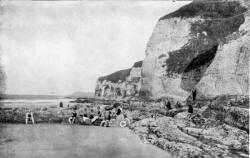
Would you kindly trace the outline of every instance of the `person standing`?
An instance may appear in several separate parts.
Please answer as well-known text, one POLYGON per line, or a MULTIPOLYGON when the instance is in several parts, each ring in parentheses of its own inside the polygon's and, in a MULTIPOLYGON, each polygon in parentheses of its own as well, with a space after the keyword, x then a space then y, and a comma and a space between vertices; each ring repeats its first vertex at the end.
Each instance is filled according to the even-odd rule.
POLYGON ((28 124, 30 120, 32 123, 33 125, 35 123, 33 115, 33 111, 32 113, 30 109, 26 114, 26 124, 28 124))
POLYGON ((194 102, 196 99, 197 91, 194 87, 192 90, 192 96, 194 102))
POLYGON ((62 108, 63 106, 63 102, 60 102, 59 104, 59 108, 60 106, 62 108))

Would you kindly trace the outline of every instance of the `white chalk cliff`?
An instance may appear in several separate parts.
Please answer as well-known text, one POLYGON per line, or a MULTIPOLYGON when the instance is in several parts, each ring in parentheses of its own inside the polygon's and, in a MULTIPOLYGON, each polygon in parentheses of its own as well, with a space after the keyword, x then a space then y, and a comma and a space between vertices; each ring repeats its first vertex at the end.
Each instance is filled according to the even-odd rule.
POLYGON ((192 88, 196 88, 200 97, 215 97, 221 95, 248 95, 249 89, 249 65, 250 43, 250 28, 248 6, 242 1, 214 1, 210 2, 202 0, 191 3, 170 14, 160 18, 147 45, 146 53, 146 57, 143 62, 142 70, 143 74, 142 85, 142 90, 154 98, 159 98, 163 96, 172 97, 185 100, 190 96, 190 92, 192 88))
MULTIPOLYGON (((137 71, 133 68, 126 71, 127 75, 140 74, 139 80, 133 83, 126 79, 119 81, 113 81, 106 77, 106 81, 102 78, 98 79, 96 94, 103 97, 106 90, 102 90, 103 96, 100 92, 104 85, 111 84, 115 87, 120 87, 127 92, 129 85, 136 85, 136 94, 144 97, 153 98, 170 97, 185 100, 190 96, 191 90, 193 88, 197 89, 198 97, 204 97, 211 98, 222 95, 248 95, 249 91, 249 65, 250 43, 250 24, 249 20, 250 16, 249 10, 249 2, 242 0, 232 0, 228 1, 220 0, 211 1, 201 0, 194 0, 194 1, 172 13, 161 17, 155 27, 147 45, 146 52, 146 56, 142 63, 142 65, 137 71)), ((111 90, 112 92, 112 88, 105 88, 111 90)))
POLYGON ((139 92, 141 88, 141 71, 142 61, 139 61, 134 64, 131 69, 127 69, 118 71, 111 74, 107 76, 100 77, 97 81, 97 83, 95 91, 95 96, 100 98, 107 99, 121 99, 127 97, 137 97, 139 96, 139 92))

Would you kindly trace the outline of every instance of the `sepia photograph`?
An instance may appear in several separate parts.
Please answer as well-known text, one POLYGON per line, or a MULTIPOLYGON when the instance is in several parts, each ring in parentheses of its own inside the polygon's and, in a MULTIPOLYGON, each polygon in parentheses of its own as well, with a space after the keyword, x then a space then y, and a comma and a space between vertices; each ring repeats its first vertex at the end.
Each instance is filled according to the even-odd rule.
POLYGON ((1 0, 0 5, 0 158, 249 158, 249 102, 250 20, 250 0, 65 0, 1 0))

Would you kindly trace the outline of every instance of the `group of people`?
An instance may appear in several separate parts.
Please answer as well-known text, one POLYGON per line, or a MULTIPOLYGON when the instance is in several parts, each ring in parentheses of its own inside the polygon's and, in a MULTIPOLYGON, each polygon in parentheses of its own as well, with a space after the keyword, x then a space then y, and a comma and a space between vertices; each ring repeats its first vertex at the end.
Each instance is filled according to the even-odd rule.
POLYGON ((115 108, 111 110, 107 110, 105 109, 101 110, 100 106, 97 106, 95 110, 93 108, 89 108, 89 107, 84 108, 83 112, 79 114, 79 117, 77 117, 78 115, 75 109, 74 109, 70 118, 69 119, 69 123, 72 124, 76 123, 77 119, 77 118, 81 118, 79 120, 81 123, 92 124, 98 119, 102 120, 101 121, 100 126, 106 126, 106 127, 110 126, 111 122, 116 120, 117 119, 122 118, 122 119, 126 118, 126 114, 125 116, 122 109, 120 106, 115 108))
POLYGON ((25 119, 26 124, 30 123, 34 124, 35 122, 33 112, 32 113, 30 109, 26 114, 25 119))
MULTIPOLYGON (((168 98, 166 99, 162 99, 163 104, 165 109, 167 110, 171 110, 172 108, 170 100, 168 98)), ((195 103, 197 94, 197 90, 196 89, 192 89, 192 97, 193 103, 195 103)), ((190 113, 190 114, 194 112, 193 107, 193 106, 190 101, 188 104, 188 113, 190 113)), ((179 109, 183 107, 183 106, 178 100, 174 106, 176 109, 179 109)), ((194 105, 198 108, 202 108, 199 106, 201 105, 197 103, 194 105)))

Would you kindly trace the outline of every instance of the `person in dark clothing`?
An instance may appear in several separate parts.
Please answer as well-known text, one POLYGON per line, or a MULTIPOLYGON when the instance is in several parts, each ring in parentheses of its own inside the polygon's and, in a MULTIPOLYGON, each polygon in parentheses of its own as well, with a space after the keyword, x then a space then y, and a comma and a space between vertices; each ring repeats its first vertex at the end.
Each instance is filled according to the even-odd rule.
POLYGON ((108 118, 109 122, 111 120, 112 112, 110 111, 109 111, 107 120, 108 118))
POLYGON ((63 107, 63 103, 61 101, 59 104, 59 107, 63 107))
POLYGON ((165 106, 167 110, 171 110, 172 109, 171 104, 171 102, 167 99, 168 100, 163 102, 165 102, 165 106))
POLYGON ((92 108, 89 116, 89 119, 93 119, 94 117, 94 110, 92 108))
POLYGON ((83 116, 87 118, 88 116, 88 112, 86 108, 84 110, 83 116))
POLYGON ((196 99, 197 91, 195 88, 192 90, 192 93, 193 101, 197 100, 196 99))
POLYGON ((188 104, 188 113, 192 114, 193 112, 193 108, 191 104, 188 104))
POLYGON ((182 108, 182 106, 180 102, 178 100, 175 105, 175 108, 178 109, 182 108))
POLYGON ((101 117, 101 112, 100 109, 97 113, 98 117, 101 117))
POLYGON ((111 111, 105 111, 104 114, 104 119, 101 123, 100 126, 104 126, 108 127, 109 126, 109 122, 111 119, 111 111))
POLYGON ((69 123, 71 124, 75 123, 77 116, 77 114, 75 110, 72 112, 72 115, 69 119, 69 123))
POLYGON ((122 109, 118 108, 116 114, 117 116, 121 114, 121 110, 122 109))

